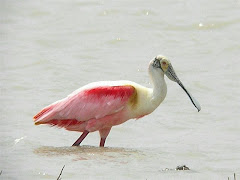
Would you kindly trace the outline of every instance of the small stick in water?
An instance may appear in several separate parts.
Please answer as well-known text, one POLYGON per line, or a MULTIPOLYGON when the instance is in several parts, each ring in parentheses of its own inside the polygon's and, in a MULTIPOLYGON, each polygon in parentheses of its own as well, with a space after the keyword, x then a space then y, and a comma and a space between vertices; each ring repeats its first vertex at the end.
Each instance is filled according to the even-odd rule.
POLYGON ((57 180, 61 180, 61 178, 60 178, 62 173, 65 166, 66 165, 64 165, 57 179, 57 180))

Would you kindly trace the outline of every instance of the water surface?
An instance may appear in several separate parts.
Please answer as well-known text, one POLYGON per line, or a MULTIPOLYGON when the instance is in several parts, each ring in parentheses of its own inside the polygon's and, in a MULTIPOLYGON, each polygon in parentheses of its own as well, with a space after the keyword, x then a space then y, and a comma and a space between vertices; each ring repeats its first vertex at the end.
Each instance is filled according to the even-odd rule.
POLYGON ((240 96, 240 65, 239 61, 240 53, 240 16, 239 12, 240 4, 239 0, 221 1, 185 1, 179 0, 161 1, 124 1, 115 2, 108 0, 87 1, 57 0, 30 1, 2 0, 0 4, 0 85, 1 89, 0 100, 0 147, 1 151, 0 164, 1 178, 6 179, 56 179, 65 164, 61 179, 185 179, 225 180, 235 172, 240 178, 240 126, 239 122, 240 96), (70 147, 80 134, 46 126, 33 126, 32 117, 43 107, 55 101, 64 97, 76 89, 92 81, 127 79, 150 87, 147 69, 149 61, 159 53, 169 57, 179 77, 194 97, 200 102, 202 109, 199 113, 191 103, 187 96, 177 84, 166 79, 168 86, 168 93, 166 99, 154 113, 139 120, 132 120, 113 128, 106 142, 107 148, 98 148, 99 136, 97 132, 88 135, 83 143, 83 147, 70 147), (186 164, 192 170, 188 171, 177 171, 173 170, 176 166, 186 164))

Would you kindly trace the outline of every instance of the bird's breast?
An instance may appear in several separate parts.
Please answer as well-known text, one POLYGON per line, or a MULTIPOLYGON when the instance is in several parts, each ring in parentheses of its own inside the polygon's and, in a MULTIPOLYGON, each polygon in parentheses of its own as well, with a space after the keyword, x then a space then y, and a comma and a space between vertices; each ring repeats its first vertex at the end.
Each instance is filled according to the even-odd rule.
POLYGON ((138 119, 144 116, 149 114, 154 111, 159 104, 156 104, 152 102, 152 91, 151 89, 140 86, 134 86, 136 90, 135 92, 129 100, 128 104, 128 108, 129 114, 131 118, 136 118, 138 119))

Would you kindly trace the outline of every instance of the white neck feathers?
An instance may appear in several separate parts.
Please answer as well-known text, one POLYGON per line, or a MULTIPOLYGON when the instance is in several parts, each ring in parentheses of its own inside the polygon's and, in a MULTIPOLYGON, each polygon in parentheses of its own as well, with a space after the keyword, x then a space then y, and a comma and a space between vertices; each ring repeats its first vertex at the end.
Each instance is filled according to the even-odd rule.
POLYGON ((163 101, 166 96, 167 92, 167 87, 166 83, 164 79, 164 73, 160 70, 162 69, 158 69, 154 68, 150 63, 149 68, 149 72, 150 78, 152 82, 153 86, 152 96, 151 100, 153 105, 156 106, 157 106, 163 101))

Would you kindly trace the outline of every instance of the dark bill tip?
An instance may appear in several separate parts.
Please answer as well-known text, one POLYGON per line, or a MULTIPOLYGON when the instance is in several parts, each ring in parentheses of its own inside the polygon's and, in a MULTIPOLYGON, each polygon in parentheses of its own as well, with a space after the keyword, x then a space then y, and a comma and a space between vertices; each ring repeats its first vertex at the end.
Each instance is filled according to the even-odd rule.
POLYGON ((198 112, 201 110, 201 107, 199 103, 187 90, 180 81, 176 82, 179 84, 186 93, 195 107, 197 108, 198 112))

